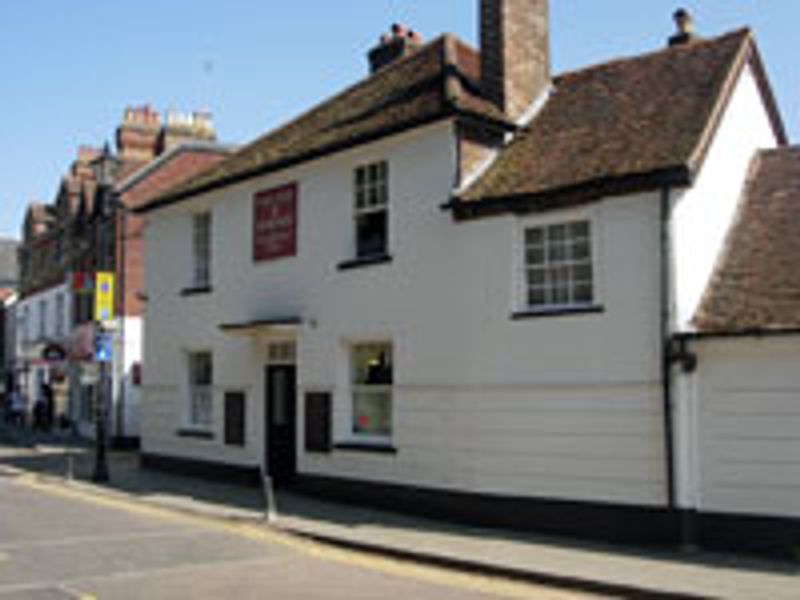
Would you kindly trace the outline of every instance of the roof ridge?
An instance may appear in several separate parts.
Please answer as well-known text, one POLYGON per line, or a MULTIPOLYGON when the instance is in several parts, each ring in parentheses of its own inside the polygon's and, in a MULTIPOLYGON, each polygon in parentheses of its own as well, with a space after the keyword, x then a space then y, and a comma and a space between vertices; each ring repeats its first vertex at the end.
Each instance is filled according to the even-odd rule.
POLYGON ((671 53, 683 53, 696 50, 698 47, 721 43, 739 36, 745 36, 750 40, 753 36, 751 27, 743 27, 709 38, 698 39, 689 44, 660 48, 637 54, 612 58, 603 62, 593 64, 557 74, 552 78, 555 84, 562 79, 591 73, 595 71, 623 64, 644 60, 671 53))
POLYGON ((688 165, 697 172, 704 160, 713 138, 735 91, 735 86, 747 63, 751 46, 752 36, 749 29, 744 29, 740 32, 746 35, 741 42, 724 81, 718 93, 716 102, 710 107, 710 111, 705 120, 706 126, 695 147, 688 159, 688 165))
POLYGON ((450 108, 456 108, 459 104, 463 89, 455 74, 458 68, 458 62, 455 45, 459 41, 454 35, 446 33, 441 36, 443 41, 442 46, 442 50, 443 94, 443 102, 450 108))
MULTIPOLYGON (((278 131, 285 129, 306 118, 310 115, 337 101, 343 97, 374 81, 387 77, 400 66, 428 52, 433 52, 436 44, 443 43, 447 34, 442 34, 423 45, 417 51, 398 59, 376 72, 363 77, 317 103, 312 103, 311 107, 299 113, 294 117, 275 126, 249 143, 242 146, 230 158, 246 153, 250 149, 278 131)), ((228 160, 227 158, 222 164, 228 160)))
POLYGON ((124 193, 139 183, 150 174, 187 152, 206 153, 215 153, 230 156, 237 150, 236 145, 222 143, 217 141, 199 140, 192 139, 181 142, 152 159, 140 165, 123 179, 115 183, 115 189, 120 193, 124 193))

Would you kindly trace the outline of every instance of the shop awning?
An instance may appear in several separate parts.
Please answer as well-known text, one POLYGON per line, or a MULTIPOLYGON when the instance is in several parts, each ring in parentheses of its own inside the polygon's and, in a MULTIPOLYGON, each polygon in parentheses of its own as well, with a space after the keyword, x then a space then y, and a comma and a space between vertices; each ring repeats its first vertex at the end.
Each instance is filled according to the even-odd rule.
POLYGON ((294 332, 303 322, 302 318, 297 316, 290 317, 268 318, 236 323, 221 324, 219 327, 226 334, 242 336, 253 336, 271 333, 290 332, 294 332))

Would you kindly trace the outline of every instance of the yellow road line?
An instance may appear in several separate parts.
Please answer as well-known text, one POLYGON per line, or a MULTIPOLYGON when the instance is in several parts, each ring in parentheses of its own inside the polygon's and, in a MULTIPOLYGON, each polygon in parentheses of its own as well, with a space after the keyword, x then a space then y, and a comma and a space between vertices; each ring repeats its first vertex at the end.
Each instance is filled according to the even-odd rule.
POLYGON ((2 552, 0 552, 0 564, 5 563, 3 562, 8 562, 9 558, 8 555, 2 552))
POLYGON ((453 588, 458 588, 499 597, 519 599, 564 600, 580 600, 599 597, 586 594, 561 590, 503 579, 445 569, 421 564, 416 562, 378 556, 367 553, 333 547, 254 524, 228 522, 216 518, 184 513, 122 497, 115 497, 90 490, 48 483, 31 476, 17 480, 19 484, 41 492, 160 519, 192 524, 206 528, 228 533, 262 543, 281 545, 317 559, 365 569, 401 578, 408 578, 453 588))

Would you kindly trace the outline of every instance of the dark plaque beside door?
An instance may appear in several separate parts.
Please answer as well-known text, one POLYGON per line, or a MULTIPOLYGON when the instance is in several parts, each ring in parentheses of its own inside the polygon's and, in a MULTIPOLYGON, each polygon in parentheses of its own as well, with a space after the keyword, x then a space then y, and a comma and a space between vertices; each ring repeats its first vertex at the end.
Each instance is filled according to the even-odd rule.
POLYGON ((329 453, 332 448, 331 420, 332 398, 330 392, 308 392, 305 397, 305 448, 307 452, 324 453, 329 453))
POLYGON ((242 392, 225 392, 225 444, 231 446, 245 446, 246 432, 246 411, 245 394, 242 392))

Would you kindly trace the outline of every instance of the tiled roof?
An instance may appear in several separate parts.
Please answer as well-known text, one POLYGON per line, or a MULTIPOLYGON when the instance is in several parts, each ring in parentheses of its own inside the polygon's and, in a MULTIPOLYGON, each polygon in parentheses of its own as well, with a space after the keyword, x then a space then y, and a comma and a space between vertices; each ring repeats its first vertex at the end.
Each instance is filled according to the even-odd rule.
POLYGON ((754 160, 737 219, 727 239, 725 249, 695 318, 695 324, 700 331, 712 333, 729 333, 800 328, 800 146, 760 152, 754 160))
POLYGON ((510 127, 501 111, 478 95, 480 65, 477 51, 449 35, 444 35, 431 42, 415 53, 388 66, 243 148, 232 157, 148 205, 148 209, 253 176, 290 166, 412 127, 457 113, 472 114, 510 127))
POLYGON ((121 183, 148 164, 148 161, 136 160, 129 160, 131 159, 122 161, 119 169, 115 175, 115 180, 121 183))
POLYGON ((118 187, 125 205, 130 209, 146 204, 154 198, 195 175, 203 172, 219 163, 232 153, 231 149, 225 146, 207 143, 202 145, 198 144, 184 144, 176 147, 150 163, 143 169, 131 175, 127 181, 121 181, 118 187))
MULTIPOLYGON (((603 184, 641 186, 653 175, 689 179, 704 157, 705 147, 742 67, 748 60, 754 64, 769 108, 775 107, 749 30, 744 29, 715 38, 672 47, 638 57, 620 60, 562 75, 554 79, 552 92, 541 111, 502 153, 485 174, 457 199, 462 203, 527 200, 533 210, 551 208, 593 199, 586 189, 597 189, 596 197, 604 195, 603 184)), ((772 120, 779 138, 783 136, 782 126, 775 110, 772 120)))

